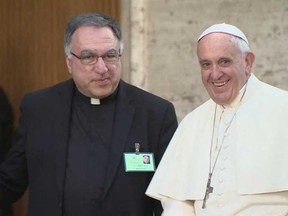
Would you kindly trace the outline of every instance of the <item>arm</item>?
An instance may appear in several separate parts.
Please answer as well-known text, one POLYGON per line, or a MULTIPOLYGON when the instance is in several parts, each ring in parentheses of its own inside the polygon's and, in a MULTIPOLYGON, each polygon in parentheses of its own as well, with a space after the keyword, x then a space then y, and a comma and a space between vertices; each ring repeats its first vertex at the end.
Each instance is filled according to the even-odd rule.
MULTIPOLYGON (((156 157, 156 165, 157 167, 167 147, 177 128, 178 124, 176 115, 174 107, 170 102, 169 105, 165 113, 164 117, 161 131, 161 135, 158 148, 158 157, 156 157)), ((156 200, 153 200, 154 204, 154 210, 155 216, 160 216, 163 210, 161 205, 160 201, 156 200)))
POLYGON ((28 183, 27 171, 26 162, 26 158, 24 154, 23 148, 15 144, 11 149, 8 154, 7 159, 1 164, 0 169, 0 206, 4 206, 14 202, 21 198, 27 187, 28 183))
POLYGON ((176 130, 178 125, 177 119, 174 107, 170 102, 164 115, 161 131, 159 141, 158 152, 158 156, 156 159, 156 165, 158 166, 159 163, 166 149, 176 130))
POLYGON ((174 199, 168 198, 166 198, 161 200, 161 204, 162 204, 164 210, 162 216, 173 216, 177 215, 186 216, 195 216, 194 205, 193 206, 194 202, 192 201, 179 201, 174 199))
POLYGON ((20 120, 19 127, 15 134, 12 146, 8 154, 6 159, 0 166, 0 206, 4 206, 18 200, 26 190, 28 183, 27 169, 25 152, 24 141, 25 143, 25 138, 23 130, 23 125, 20 120))

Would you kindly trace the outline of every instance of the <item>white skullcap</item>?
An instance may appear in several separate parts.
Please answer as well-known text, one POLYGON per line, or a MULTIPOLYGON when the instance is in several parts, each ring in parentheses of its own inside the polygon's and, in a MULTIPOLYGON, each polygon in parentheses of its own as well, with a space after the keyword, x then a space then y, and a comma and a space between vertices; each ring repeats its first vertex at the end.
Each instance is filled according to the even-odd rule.
POLYGON ((217 32, 224 33, 236 36, 242 39, 249 45, 249 44, 248 40, 244 34, 240 29, 235 26, 229 24, 223 23, 221 24, 217 24, 213 25, 208 28, 199 36, 198 41, 199 42, 202 38, 211 33, 215 33, 217 32))

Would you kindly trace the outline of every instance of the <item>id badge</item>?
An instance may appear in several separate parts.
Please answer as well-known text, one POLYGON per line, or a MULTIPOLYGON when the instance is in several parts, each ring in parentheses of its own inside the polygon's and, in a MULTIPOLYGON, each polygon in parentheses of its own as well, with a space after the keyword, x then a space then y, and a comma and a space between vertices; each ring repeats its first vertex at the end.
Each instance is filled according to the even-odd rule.
POLYGON ((155 170, 154 154, 149 152, 142 152, 137 153, 133 152, 132 153, 128 152, 130 153, 124 153, 125 171, 128 172, 154 172, 155 170))

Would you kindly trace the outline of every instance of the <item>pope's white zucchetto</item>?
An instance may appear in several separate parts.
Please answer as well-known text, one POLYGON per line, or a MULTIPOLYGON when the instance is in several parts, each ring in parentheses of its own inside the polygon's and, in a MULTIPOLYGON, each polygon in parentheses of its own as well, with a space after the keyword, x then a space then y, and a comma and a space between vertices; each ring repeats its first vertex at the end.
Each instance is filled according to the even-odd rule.
POLYGON ((199 36, 198 41, 199 42, 202 38, 211 33, 224 33, 228 34, 233 35, 242 39, 249 45, 248 39, 247 39, 245 35, 240 29, 235 26, 229 24, 223 23, 219 24, 217 24, 213 25, 208 28, 199 36))

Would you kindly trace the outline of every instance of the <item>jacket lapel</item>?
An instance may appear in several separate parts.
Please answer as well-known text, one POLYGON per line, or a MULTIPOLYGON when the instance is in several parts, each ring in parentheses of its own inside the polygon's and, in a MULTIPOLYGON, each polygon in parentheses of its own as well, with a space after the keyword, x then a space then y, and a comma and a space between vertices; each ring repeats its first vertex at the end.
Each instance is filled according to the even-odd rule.
POLYGON ((60 89, 59 87, 56 92, 55 99, 54 110, 51 111, 54 113, 54 125, 55 157, 55 162, 56 166, 57 180, 59 190, 61 197, 63 194, 63 190, 65 173, 67 156, 67 148, 68 144, 70 119, 72 99, 73 97, 73 91, 74 85, 72 80, 62 85, 60 89))
MULTIPOLYGON (((59 191, 60 196, 63 196, 63 189, 65 177, 65 173, 67 157, 67 151, 69 135, 69 127, 70 123, 71 107, 73 96, 73 90, 74 86, 73 81, 68 81, 59 88, 57 90, 55 95, 56 101, 51 111, 54 115, 54 123, 55 158, 57 170, 57 179, 59 191)), ((130 105, 130 100, 126 94, 126 84, 122 81, 120 81, 119 88, 119 93, 117 101, 112 141, 111 147, 110 162, 107 169, 106 180, 104 191, 104 196, 106 195, 112 183, 117 171, 120 164, 123 158, 123 154, 127 139, 131 126, 134 114, 134 107, 130 105)))
POLYGON ((134 107, 130 105, 130 101, 125 92, 125 83, 121 80, 119 87, 119 93, 117 101, 116 109, 112 139, 111 152, 110 156, 109 156, 111 160, 108 166, 106 177, 106 182, 104 190, 104 196, 106 195, 112 183, 121 162, 123 158, 123 154, 129 132, 130 131, 134 114, 134 107))

